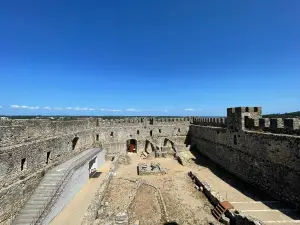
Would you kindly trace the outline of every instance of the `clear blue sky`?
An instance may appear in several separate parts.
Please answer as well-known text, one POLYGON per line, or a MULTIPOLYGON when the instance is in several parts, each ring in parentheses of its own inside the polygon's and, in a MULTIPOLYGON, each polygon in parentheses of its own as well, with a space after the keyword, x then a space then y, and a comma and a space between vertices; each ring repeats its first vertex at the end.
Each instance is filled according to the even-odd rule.
POLYGON ((10 0, 0 2, 0 74, 1 78, 0 99, 0 114, 30 114, 119 115, 225 115, 227 106, 262 106, 265 113, 274 113, 300 110, 300 0, 255 0, 251 1, 231 0, 226 1, 174 0, 109 0, 72 1, 56 0, 47 1, 35 0, 10 0))

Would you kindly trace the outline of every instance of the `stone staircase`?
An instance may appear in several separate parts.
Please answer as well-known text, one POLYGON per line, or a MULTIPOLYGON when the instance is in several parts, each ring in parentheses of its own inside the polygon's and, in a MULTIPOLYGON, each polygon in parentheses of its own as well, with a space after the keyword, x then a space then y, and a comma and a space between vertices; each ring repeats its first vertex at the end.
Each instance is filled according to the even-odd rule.
POLYGON ((219 222, 221 218, 224 213, 229 209, 233 209, 233 206, 227 201, 222 201, 224 202, 220 202, 212 211, 213 216, 214 216, 219 222))
POLYGON ((50 170, 44 177, 37 188, 26 203, 24 207, 16 217, 14 221, 13 220, 13 225, 25 225, 38 224, 40 218, 46 210, 49 207, 53 204, 55 200, 59 195, 62 188, 64 184, 66 184, 68 179, 74 170, 83 164, 88 160, 93 157, 101 151, 101 149, 91 149, 83 152, 74 157, 68 161, 50 170))

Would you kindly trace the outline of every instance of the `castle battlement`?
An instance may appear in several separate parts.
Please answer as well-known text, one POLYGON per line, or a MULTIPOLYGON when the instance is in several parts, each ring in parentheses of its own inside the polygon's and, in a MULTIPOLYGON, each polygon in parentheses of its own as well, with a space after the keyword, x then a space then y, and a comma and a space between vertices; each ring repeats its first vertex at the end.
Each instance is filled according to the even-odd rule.
POLYGON ((193 120, 193 124, 195 125, 212 126, 220 127, 224 127, 226 126, 226 122, 227 118, 223 117, 218 118, 214 117, 210 118, 206 117, 194 117, 193 120))
POLYGON ((273 133, 281 133, 296 134, 300 134, 300 119, 298 118, 248 118, 245 122, 245 129, 256 130, 260 130, 273 133))
POLYGON ((300 135, 300 118, 262 118, 262 107, 236 107, 232 108, 227 108, 227 117, 222 117, 218 118, 214 117, 192 117, 192 124, 196 125, 218 127, 226 127, 230 130, 234 131, 247 130, 252 130, 263 131, 273 133, 291 134, 300 135))
POLYGON ((159 118, 151 117, 145 117, 141 118, 134 118, 114 119, 101 119, 103 118, 98 119, 98 126, 105 125, 115 125, 119 124, 128 125, 133 125, 144 124, 153 125, 163 123, 161 124, 176 123, 190 123, 188 122, 192 121, 192 117, 180 117, 176 118, 172 117, 159 118))

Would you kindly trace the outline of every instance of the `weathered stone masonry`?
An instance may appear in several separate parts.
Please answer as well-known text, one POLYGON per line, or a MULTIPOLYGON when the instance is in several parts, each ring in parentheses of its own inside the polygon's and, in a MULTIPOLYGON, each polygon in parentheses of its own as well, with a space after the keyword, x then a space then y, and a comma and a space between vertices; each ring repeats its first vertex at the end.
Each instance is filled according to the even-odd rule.
POLYGON ((239 107, 227 109, 227 118, 168 118, 162 119, 148 118, 113 120, 91 119, 84 119, 68 121, 36 120, 0 120, 0 224, 8 224, 22 207, 39 183, 47 170, 77 154, 81 151, 94 147, 101 147, 106 149, 107 157, 112 157, 121 153, 126 153, 129 141, 134 139, 137 153, 144 151, 152 155, 155 151, 161 151, 171 153, 188 150, 190 145, 196 147, 201 152, 230 172, 281 200, 300 204, 300 140, 299 131, 300 123, 299 119, 261 119, 261 107, 239 107))
POLYGON ((94 147, 105 147, 107 151, 108 155, 112 156, 117 153, 125 153, 127 149, 127 141, 134 138, 137 142, 137 152, 146 150, 150 153, 155 150, 163 147, 168 148, 171 152, 175 150, 179 151, 185 147, 184 142, 190 123, 190 118, 170 118, 164 119, 142 118, 140 119, 108 120, 96 119, 87 119, 67 121, 37 120, 33 119, 27 120, 0 120, 0 224, 8 224, 20 210, 26 201, 40 182, 43 175, 47 170, 77 154, 81 151, 94 147))
MULTIPOLYGON (((277 134, 284 129, 290 133, 294 134, 298 134, 299 120, 293 119, 294 123, 292 127, 288 122, 284 128, 282 123, 277 123, 278 127, 274 125, 262 130, 262 123, 257 122, 253 123, 252 121, 258 121, 267 120, 261 118, 261 107, 238 107, 227 109, 227 117, 222 126, 216 126, 214 122, 204 124, 197 118, 195 119, 196 123, 190 126, 189 137, 192 146, 194 146, 203 154, 207 156, 227 170, 244 180, 258 187, 278 199, 299 205, 300 199, 300 137, 295 135, 277 134), (274 132, 269 134, 265 131, 274 132), (226 120, 226 127, 224 126, 226 120)), ((270 119, 272 120, 285 121, 281 119, 270 119)))

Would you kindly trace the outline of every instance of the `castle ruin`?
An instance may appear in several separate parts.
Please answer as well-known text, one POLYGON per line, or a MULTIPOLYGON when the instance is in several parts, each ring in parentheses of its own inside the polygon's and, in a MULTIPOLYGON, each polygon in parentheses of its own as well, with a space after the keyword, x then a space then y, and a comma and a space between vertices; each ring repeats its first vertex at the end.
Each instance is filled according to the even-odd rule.
MULTIPOLYGON (((60 120, 36 119, 0 119, 0 224, 12 224, 16 219, 30 197, 43 181, 44 176, 52 169, 76 157, 76 166, 73 162, 67 168, 73 165, 77 170, 85 166, 85 161, 80 161, 82 155, 87 161, 86 169, 92 172, 104 162, 126 154, 140 154, 144 152, 148 155, 153 156, 181 154, 193 148, 238 178, 254 186, 280 201, 287 202, 299 207, 300 197, 300 118, 274 119, 262 118, 262 107, 236 107, 227 109, 227 117, 219 118, 186 117, 176 118, 131 118, 106 120, 98 118, 81 119, 64 121, 60 120), (91 149, 83 156, 87 149, 91 149)), ((63 173, 60 180, 67 179, 63 173)), ((48 219, 48 213, 43 219, 48 219)), ((35 218, 36 223, 41 218, 35 218)), ((61 176, 56 173, 52 176, 61 176)), ((79 177, 74 184, 78 183, 79 177)))

